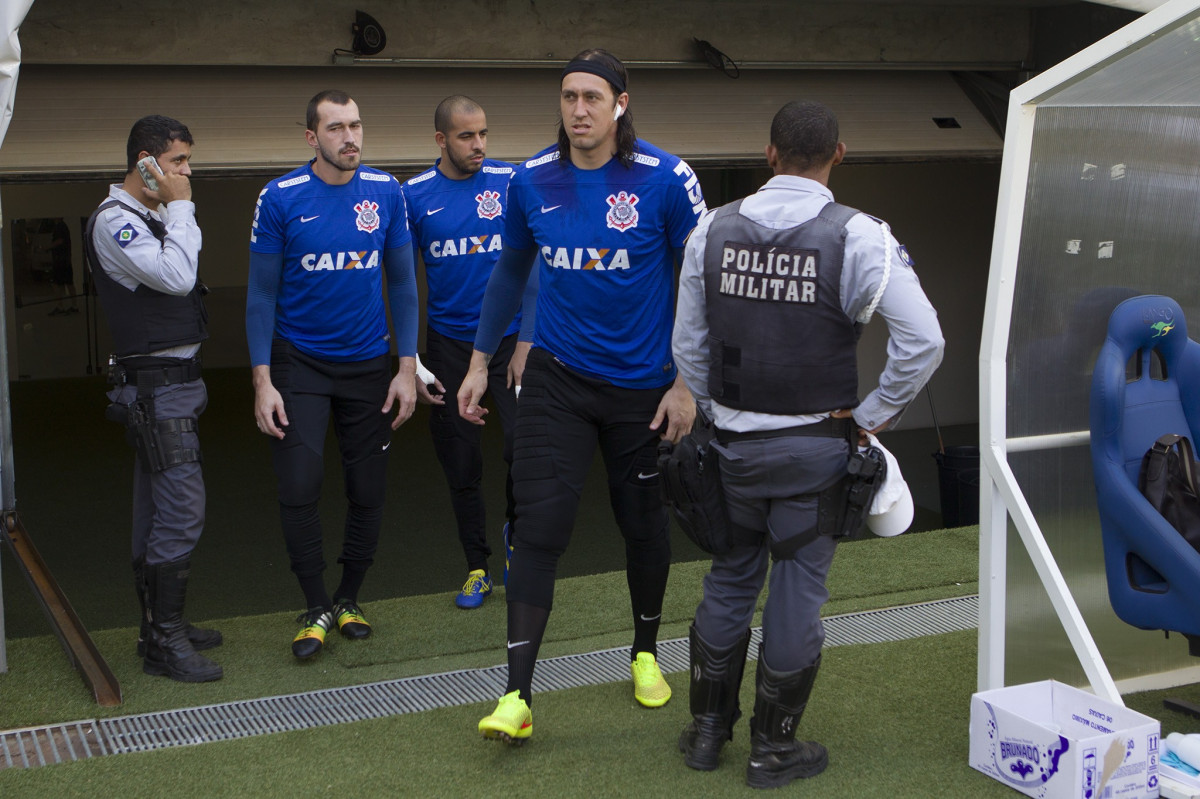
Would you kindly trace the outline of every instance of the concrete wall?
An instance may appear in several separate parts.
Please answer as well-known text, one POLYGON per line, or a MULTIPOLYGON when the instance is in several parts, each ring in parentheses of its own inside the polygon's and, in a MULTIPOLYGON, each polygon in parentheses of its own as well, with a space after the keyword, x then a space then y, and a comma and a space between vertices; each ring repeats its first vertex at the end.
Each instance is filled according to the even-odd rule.
MULTIPOLYGON (((441 3, 331 0, 319 4, 269 0, 249 4, 227 0, 171 6, 139 0, 36 0, 20 32, 24 62, 31 64, 136 64, 329 65, 335 48, 349 48, 356 7, 377 18, 389 40, 382 57, 480 62, 491 60, 561 61, 586 46, 605 46, 631 62, 699 62, 693 38, 706 39, 738 62, 827 64, 1006 70, 1010 76, 1026 66, 1035 36, 1033 11, 1026 4, 958 2, 941 4, 710 0, 589 3, 518 0, 445 0, 441 3)), ((977 355, 998 174, 996 164, 843 165, 834 174, 834 188, 840 200, 887 219, 913 254, 924 285, 940 315, 948 342, 946 361, 933 383, 941 424, 972 422, 977 418, 977 355)), ((202 174, 195 179, 195 197, 205 238, 201 272, 214 293, 209 297, 213 337, 206 349, 206 362, 216 367, 246 364, 243 325, 247 229, 262 176, 207 180, 202 174)), ((13 270, 6 269, 11 374, 31 379, 85 374, 108 349, 103 323, 97 326, 99 341, 93 340, 84 314, 50 315, 53 303, 13 307, 13 270)), ((80 222, 106 193, 104 180, 83 183, 0 185, 5 224, 17 218, 65 217, 72 231, 76 285, 82 287, 80 222)), ((744 169, 707 172, 702 176, 710 205, 752 192, 765 180, 765 172, 744 169)), ((864 382, 873 379, 882 361, 884 325, 878 322, 867 329, 863 363, 864 382)), ((931 422, 926 401, 913 407, 904 426, 922 426, 931 422)), ((12 250, 6 226, 4 256, 11 265, 12 250)), ((17 93, 17 107, 35 100, 17 93)))
POLYGON ((381 58, 562 60, 587 47, 606 47, 625 59, 655 61, 698 61, 693 38, 709 41, 735 61, 890 64, 960 64, 1017 66, 1030 52, 1029 9, 1020 4, 801 2, 794 0, 667 0, 660 2, 629 0, 589 3, 542 0, 444 0, 435 4, 413 0, 332 0, 303 4, 288 0, 207 0, 202 3, 153 3, 142 0, 36 0, 19 34, 27 63, 326 65, 336 48, 351 48, 351 25, 359 8, 377 19, 387 36, 381 58))

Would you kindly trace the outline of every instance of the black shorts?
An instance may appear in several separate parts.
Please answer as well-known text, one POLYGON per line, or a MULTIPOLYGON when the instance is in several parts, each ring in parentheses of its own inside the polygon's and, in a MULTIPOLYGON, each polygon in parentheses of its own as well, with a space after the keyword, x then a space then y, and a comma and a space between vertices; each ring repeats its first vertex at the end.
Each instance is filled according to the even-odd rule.
MULTIPOLYGON (((623 388, 572 371, 543 349, 534 348, 529 355, 518 405, 518 417, 514 440, 513 475, 521 559, 532 549, 540 571, 547 571, 553 560, 567 548, 586 479, 598 444, 606 467, 611 507, 626 544, 628 566, 661 567, 670 563, 669 519, 659 495, 657 461, 659 434, 649 426, 669 385, 650 389, 623 388)), ((509 582, 508 599, 549 607, 553 576, 509 582)))
MULTIPOLYGON (((382 412, 391 378, 390 358, 387 354, 357 362, 329 362, 307 355, 285 340, 277 339, 272 344, 271 380, 282 396, 288 420, 283 440, 272 439, 281 503, 299 506, 319 498, 324 444, 331 418, 339 446, 344 471, 385 453, 391 442, 390 415, 382 412)), ((351 484, 347 473, 347 495, 366 490, 368 504, 382 504, 382 484, 372 479, 369 487, 351 484)), ((383 457, 378 457, 378 468, 383 469, 383 457)))

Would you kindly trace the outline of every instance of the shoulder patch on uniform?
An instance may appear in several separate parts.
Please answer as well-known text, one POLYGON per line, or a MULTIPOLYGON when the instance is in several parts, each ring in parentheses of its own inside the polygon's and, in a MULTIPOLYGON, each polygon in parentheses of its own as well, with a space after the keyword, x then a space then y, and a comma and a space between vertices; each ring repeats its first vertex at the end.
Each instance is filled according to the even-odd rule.
POLYGON ((907 246, 900 244, 902 245, 898 245, 898 251, 901 261, 907 266, 911 268, 915 265, 914 261, 906 247, 907 246))
POLYGON ((499 167, 485 166, 481 169, 484 173, 501 174, 512 174, 514 171, 512 167, 499 167))
POLYGON ((423 173, 408 180, 405 185, 416 185, 431 179, 436 176, 436 169, 430 169, 423 173))
POLYGON ((656 167, 660 165, 661 159, 641 153, 636 153, 633 160, 637 163, 643 164, 652 167, 656 167))
POLYGON ((381 182, 390 182, 396 179, 392 175, 388 174, 361 171, 359 174, 359 178, 363 180, 381 182))
POLYGON ((523 164, 524 168, 530 169, 555 161, 559 159, 559 155, 558 151, 554 151, 538 158, 527 161, 523 164))
POLYGON ((297 177, 282 181, 276 184, 278 188, 286 188, 308 182, 310 180, 310 176, 306 174, 297 177))
POLYGON ((112 235, 120 247, 124 248, 135 240, 139 234, 130 222, 125 224, 112 235))

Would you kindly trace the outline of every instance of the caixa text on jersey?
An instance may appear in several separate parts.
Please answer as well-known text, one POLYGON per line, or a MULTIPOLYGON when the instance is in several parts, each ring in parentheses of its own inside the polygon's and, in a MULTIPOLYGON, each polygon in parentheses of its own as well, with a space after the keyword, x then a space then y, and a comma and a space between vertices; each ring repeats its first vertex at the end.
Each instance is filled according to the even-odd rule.
POLYGON ((380 250, 370 250, 358 252, 352 251, 329 253, 310 253, 303 256, 300 260, 301 267, 307 271, 351 269, 374 269, 380 266, 380 250))
POLYGON ((605 270, 630 269, 629 252, 624 248, 613 249, 605 248, 573 248, 544 246, 540 252, 544 260, 551 268, 579 270, 605 270))

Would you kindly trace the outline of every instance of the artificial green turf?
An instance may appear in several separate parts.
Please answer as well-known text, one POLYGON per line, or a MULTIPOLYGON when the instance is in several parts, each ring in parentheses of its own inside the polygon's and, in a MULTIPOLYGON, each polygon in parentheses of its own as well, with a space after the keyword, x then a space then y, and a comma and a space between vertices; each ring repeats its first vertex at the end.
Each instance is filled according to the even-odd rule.
MULTIPOLYGON (((539 694, 534 701, 535 736, 520 749, 481 740, 474 729, 490 702, 322 728, 29 769, 0 769, 0 797, 122 796, 287 797, 304 794, 364 797, 517 794, 536 796, 715 796, 748 794, 742 782, 749 745, 744 718, 716 773, 698 773, 685 767, 674 743, 688 717, 686 673, 667 675, 676 698, 661 710, 640 709, 625 682, 539 694)), ((191 686, 142 675, 132 651, 133 629, 103 631, 95 637, 125 686, 126 704, 112 713, 95 707, 51 637, 11 641, 9 674, 0 676, 0 729, 217 702, 496 664, 503 661, 504 607, 498 596, 476 611, 459 612, 443 594, 370 603, 377 634, 363 643, 337 640, 312 664, 293 663, 285 644, 296 626, 287 613, 219 621, 228 642, 214 653, 228 672, 219 683, 191 686)), ((967 715, 975 678, 975 631, 898 642, 829 649, 800 732, 829 746, 832 766, 823 774, 786 790, 811 795, 863 797, 1011 796, 1011 790, 967 767, 967 715)), ((826 616, 975 592, 977 531, 970 528, 893 539, 850 542, 841 546, 829 581, 832 597, 826 616)), ((627 645, 631 626, 623 572, 560 580, 543 657, 627 645)), ((674 565, 664 610, 663 639, 685 636, 708 564, 697 562, 674 565)), ((753 677, 748 672, 740 697, 748 715, 753 702, 753 677)))
MULTIPOLYGON (((676 697, 661 710, 645 710, 636 705, 627 682, 539 694, 534 700, 534 736, 521 748, 480 740, 474 726, 492 706, 476 704, 319 729, 140 754, 116 756, 37 769, 0 771, 0 794, 6 797, 117 796, 291 797, 304 794, 347 797, 516 795, 529 796, 754 796, 742 785, 748 750, 748 719, 741 720, 716 772, 702 773, 685 768, 676 749, 676 737, 688 718, 686 673, 669 676, 676 697)), ((900 642, 829 649, 799 733, 821 741, 830 749, 830 768, 820 776, 796 784, 778 794, 841 797, 1011 797, 1012 790, 967 767, 967 721, 975 677, 975 632, 968 631, 900 642)), ((752 674, 747 673, 740 701, 748 711, 752 703, 752 674)))
POLYGON ((1162 703, 1164 699, 1169 698, 1200 704, 1200 682, 1169 688, 1126 695, 1122 697, 1127 707, 1160 720, 1161 726, 1161 733, 1164 738, 1171 732, 1192 733, 1200 733, 1200 719, 1180 712, 1165 709, 1162 703))
MULTIPOLYGON (((226 643, 209 654, 226 669, 219 682, 189 685, 144 675, 133 651, 134 628, 99 631, 92 636, 123 688, 125 702, 118 708, 99 708, 51 636, 9 641, 9 674, 0 675, 0 729, 6 729, 264 697, 462 669, 488 667, 504 663, 505 615, 502 589, 479 609, 470 611, 455 609, 446 593, 379 601, 364 606, 376 632, 369 640, 351 642, 331 634, 325 651, 312 661, 299 663, 291 656, 289 642, 298 627, 290 613, 247 616, 209 622, 223 632, 226 643)), ((826 616, 976 592, 976 527, 846 543, 840 547, 828 581, 833 600, 825 607, 826 616)), ((624 571, 560 580, 556 588, 556 603, 540 654, 547 657, 629 645, 632 626, 624 571)), ((673 565, 663 610, 661 640, 686 637, 709 564, 699 561, 673 565)))

